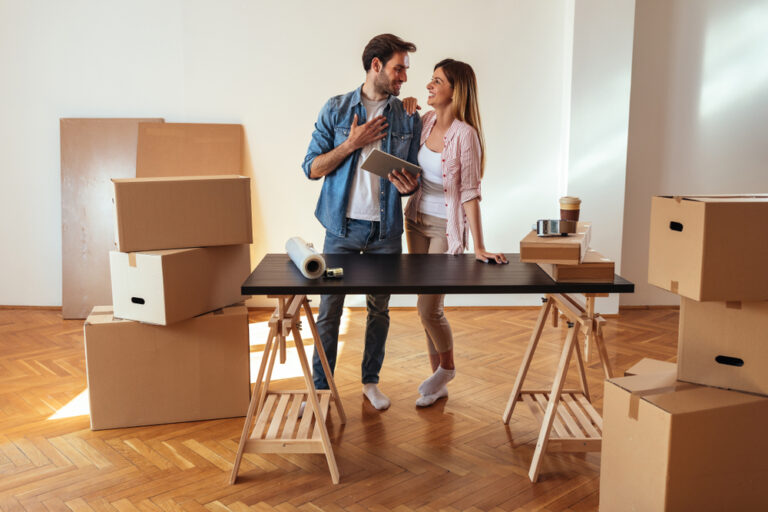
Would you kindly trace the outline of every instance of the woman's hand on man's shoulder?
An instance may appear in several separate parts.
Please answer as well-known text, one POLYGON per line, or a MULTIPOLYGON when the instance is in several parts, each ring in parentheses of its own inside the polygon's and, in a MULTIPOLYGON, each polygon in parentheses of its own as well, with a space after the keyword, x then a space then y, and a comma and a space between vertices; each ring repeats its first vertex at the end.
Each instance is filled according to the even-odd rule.
POLYGON ((417 110, 421 110, 421 106, 418 105, 418 100, 414 97, 407 97, 402 100, 403 106, 406 112, 409 116, 414 114, 417 110))

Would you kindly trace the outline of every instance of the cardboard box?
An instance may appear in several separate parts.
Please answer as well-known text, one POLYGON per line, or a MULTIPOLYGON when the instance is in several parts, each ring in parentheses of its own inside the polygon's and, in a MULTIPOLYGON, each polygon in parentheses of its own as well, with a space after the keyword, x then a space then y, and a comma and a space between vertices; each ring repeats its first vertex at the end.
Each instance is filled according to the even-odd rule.
POLYGON ((768 222, 768 195, 754 196, 683 196, 679 197, 657 196, 652 199, 649 253, 648 279, 649 283, 689 298, 701 301, 747 301, 768 300, 768 239, 762 229, 768 222))
POLYGON ((199 176, 201 177, 113 179, 116 220, 117 249, 126 252, 226 245, 252 244, 250 178, 238 176, 199 176))
POLYGON ((603 411, 603 434, 600 479, 600 511, 750 511, 765 510, 768 503, 768 439, 765 434, 765 426, 768 421, 768 398, 676 381, 674 375, 659 373, 606 380, 603 411))
POLYGON ((678 379, 694 383, 768 395, 768 302, 699 302, 682 297, 681 302, 678 347, 678 379))
POLYGON ((187 176, 225 174, 241 174, 243 161, 243 127, 239 124, 166 123, 162 125, 138 124, 138 144, 134 147, 136 162, 136 177, 187 176))
POLYGON ((581 263, 574 265, 557 264, 547 263, 537 263, 555 282, 604 282, 613 283, 614 279, 614 262, 592 249, 587 249, 581 263))
POLYGON ((677 364, 675 363, 648 358, 644 358, 624 372, 624 376, 628 376, 652 374, 656 374, 661 373, 675 376, 677 373, 677 364))
POLYGON ((577 233, 566 236, 542 237, 537 236, 536 231, 531 231, 520 243, 520 261, 525 262, 575 265, 581 262, 589 245, 591 230, 591 223, 579 222, 577 228, 577 233))
POLYGON ((160 325, 167 325, 243 301, 245 297, 241 295, 241 286, 250 273, 249 245, 227 246, 127 253, 110 252, 110 262, 114 313, 115 317, 160 325))
POLYGON ((250 361, 247 308, 243 306, 230 307, 167 327, 149 325, 113 318, 111 306, 95 307, 85 323, 85 350, 92 430, 244 416, 247 412, 250 390, 250 361))

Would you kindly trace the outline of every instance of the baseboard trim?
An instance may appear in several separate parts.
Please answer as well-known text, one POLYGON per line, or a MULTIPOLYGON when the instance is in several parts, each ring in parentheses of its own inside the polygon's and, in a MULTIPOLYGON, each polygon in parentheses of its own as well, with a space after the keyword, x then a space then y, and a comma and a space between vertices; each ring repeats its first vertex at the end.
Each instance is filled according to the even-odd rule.
POLYGON ((619 308, 620 311, 625 310, 679 310, 679 305, 620 305, 619 308))
POLYGON ((62 306, 35 306, 13 305, 0 305, 0 310, 29 310, 52 311, 62 311, 62 306))

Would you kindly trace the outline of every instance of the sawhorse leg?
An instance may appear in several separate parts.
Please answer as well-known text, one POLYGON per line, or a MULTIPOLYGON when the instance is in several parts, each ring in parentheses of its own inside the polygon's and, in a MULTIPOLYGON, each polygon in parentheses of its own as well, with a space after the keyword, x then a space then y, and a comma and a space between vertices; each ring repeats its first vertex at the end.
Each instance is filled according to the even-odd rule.
POLYGON ((517 402, 519 401, 523 383, 527 375, 528 370, 543 330, 548 313, 552 307, 552 301, 547 298, 545 298, 536 323, 527 348, 512 391, 503 414, 503 420, 504 424, 508 424, 517 402))
POLYGON ((594 323, 584 315, 584 310, 580 308, 567 296, 558 294, 550 294, 545 299, 529 343, 503 416, 504 423, 508 423, 517 401, 526 401, 531 408, 534 415, 541 420, 541 428, 529 473, 532 482, 537 481, 543 456, 548 451, 599 451, 601 443, 601 419, 590 403, 586 373, 580 347, 578 343, 578 335, 583 330, 587 335, 594 323), (541 390, 523 389, 523 385, 550 310, 558 309, 568 321, 568 331, 551 389, 541 390), (580 389, 564 389, 565 380, 574 349, 576 353, 580 384, 580 389), (556 442, 550 443, 553 438, 556 442))
POLYGON ((230 484, 235 484, 243 453, 323 453, 326 457, 334 484, 339 483, 339 472, 325 422, 330 399, 334 401, 342 423, 346 423, 346 416, 318 334, 306 296, 278 296, 278 305, 269 322, 270 332, 253 390, 230 479, 230 484), (273 367, 279 351, 282 364, 286 358, 286 339, 289 333, 293 335, 296 349, 302 369, 306 391, 296 391, 269 393, 269 385, 273 367), (311 371, 304 347, 298 322, 303 307, 311 328, 315 347, 324 369, 331 389, 327 391, 317 391, 314 386, 311 371), (300 402, 304 398, 307 402, 307 406, 296 431, 300 402), (278 403, 271 417, 271 406, 278 403), (289 414, 283 425, 283 413, 289 414), (287 405, 292 399, 294 404, 288 409, 287 405), (314 417, 314 432, 310 427, 314 417))
POLYGON ((546 410, 529 472, 529 479, 535 483, 538 478, 542 457, 546 450, 558 406, 560 402, 560 396, 563 388, 568 367, 575 343, 577 339, 578 328, 571 326, 569 330, 557 370, 550 393, 548 405, 546 410))

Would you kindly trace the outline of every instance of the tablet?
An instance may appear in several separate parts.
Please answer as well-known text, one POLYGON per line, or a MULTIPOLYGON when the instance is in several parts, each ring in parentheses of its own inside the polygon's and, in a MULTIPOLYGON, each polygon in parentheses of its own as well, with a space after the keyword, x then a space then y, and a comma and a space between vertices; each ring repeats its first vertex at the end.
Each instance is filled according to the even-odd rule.
POLYGON ((378 175, 386 179, 389 173, 394 169, 400 170, 404 168, 413 176, 418 176, 422 169, 418 166, 406 161, 386 153, 378 149, 374 149, 368 156, 362 164, 361 168, 367 171, 378 175))

